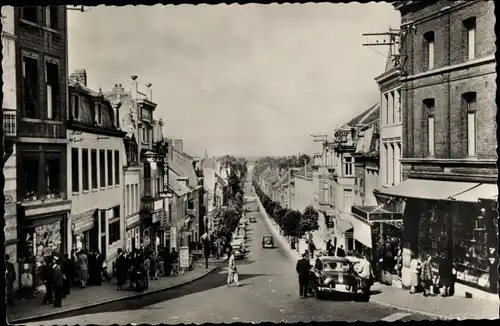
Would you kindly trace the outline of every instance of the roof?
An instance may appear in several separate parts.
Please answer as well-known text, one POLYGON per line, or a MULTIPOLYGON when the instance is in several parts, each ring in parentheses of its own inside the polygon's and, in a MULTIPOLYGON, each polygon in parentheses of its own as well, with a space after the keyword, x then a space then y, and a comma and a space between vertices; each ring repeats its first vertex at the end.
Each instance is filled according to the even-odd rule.
POLYGON ((187 194, 191 191, 184 183, 176 179, 180 177, 178 174, 171 170, 169 170, 169 188, 179 197, 181 197, 187 194))
POLYGON ((345 126, 354 127, 358 125, 366 125, 378 119, 379 118, 379 114, 380 108, 379 103, 377 103, 369 108, 369 109, 360 114, 346 124, 345 125, 345 126))
POLYGON ((80 83, 76 80, 72 78, 68 78, 68 87, 70 87, 74 88, 78 91, 82 92, 90 96, 95 97, 102 97, 102 100, 111 103, 104 95, 101 91, 97 92, 91 89, 80 83))
POLYGON ((227 184, 225 180, 216 172, 214 171, 216 179, 217 179, 218 183, 224 186, 227 184))

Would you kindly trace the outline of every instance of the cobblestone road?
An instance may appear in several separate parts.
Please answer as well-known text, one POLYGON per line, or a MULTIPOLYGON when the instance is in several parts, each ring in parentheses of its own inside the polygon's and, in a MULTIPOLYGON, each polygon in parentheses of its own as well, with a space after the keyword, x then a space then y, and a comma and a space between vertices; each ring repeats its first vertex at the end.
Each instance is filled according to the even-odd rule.
POLYGON ((152 295, 144 298, 111 304, 81 312, 76 316, 36 323, 32 325, 48 324, 102 324, 185 323, 258 322, 269 321, 273 322, 344 321, 415 320, 424 320, 429 318, 377 305, 373 303, 356 301, 353 297, 336 296, 320 300, 312 298, 299 300, 295 262, 289 259, 283 248, 267 249, 261 248, 261 236, 271 234, 256 208, 252 203, 254 210, 249 214, 257 217, 257 223, 250 224, 248 228, 249 246, 248 258, 238 262, 241 286, 228 288, 225 283, 227 275, 225 268, 221 268, 207 277, 176 289, 152 295))

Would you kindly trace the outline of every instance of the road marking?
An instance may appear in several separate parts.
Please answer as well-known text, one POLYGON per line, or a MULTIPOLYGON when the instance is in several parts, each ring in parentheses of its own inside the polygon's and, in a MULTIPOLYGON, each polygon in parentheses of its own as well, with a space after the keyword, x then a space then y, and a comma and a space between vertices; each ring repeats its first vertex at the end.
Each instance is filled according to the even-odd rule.
POLYGON ((395 313, 386 317, 380 320, 382 321, 389 322, 393 322, 409 316, 411 315, 410 313, 406 313, 398 312, 400 313, 395 313))

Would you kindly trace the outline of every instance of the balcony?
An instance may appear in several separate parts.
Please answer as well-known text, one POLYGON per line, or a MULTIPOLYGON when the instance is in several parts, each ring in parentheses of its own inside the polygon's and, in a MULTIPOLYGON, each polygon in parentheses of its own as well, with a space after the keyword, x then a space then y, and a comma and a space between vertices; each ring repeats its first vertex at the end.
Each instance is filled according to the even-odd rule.
POLYGON ((164 203, 163 199, 151 200, 143 199, 143 211, 151 213, 159 211, 164 208, 164 203))
POLYGON ((6 138, 11 137, 15 137, 16 135, 16 111, 14 110, 3 109, 3 126, 4 134, 6 138))
POLYGON ((46 138, 51 139, 66 139, 66 132, 65 127, 62 121, 47 120, 28 118, 22 117, 20 123, 18 132, 18 136, 21 137, 46 138))

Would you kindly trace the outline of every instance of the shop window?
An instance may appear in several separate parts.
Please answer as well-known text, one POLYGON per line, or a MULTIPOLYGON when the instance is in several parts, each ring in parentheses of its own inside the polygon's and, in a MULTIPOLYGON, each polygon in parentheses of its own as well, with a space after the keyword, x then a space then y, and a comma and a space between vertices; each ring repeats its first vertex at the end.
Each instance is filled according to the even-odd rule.
POLYGON ((39 186, 39 182, 41 181, 39 177, 40 158, 39 154, 23 154, 22 158, 22 162, 24 173, 24 200, 35 200, 40 199, 39 186))
POLYGON ((72 95, 71 98, 71 105, 72 109, 71 111, 72 115, 72 119, 77 120, 79 119, 80 100, 80 99, 78 95, 72 95))
POLYGON ((82 181, 83 191, 89 191, 89 172, 90 174, 89 167, 89 150, 87 149, 82 149, 82 181))
POLYGON ((39 78, 38 63, 38 59, 26 56, 23 56, 23 109, 24 117, 31 118, 40 118, 39 91, 39 78))
POLYGON ((118 220, 115 221, 109 224, 109 245, 110 245, 120 240, 120 221, 118 220))
POLYGON ((58 118, 59 116, 59 68, 57 63, 51 62, 46 62, 46 97, 47 113, 46 117, 49 119, 58 118))
POLYGON ((474 16, 463 21, 464 33, 464 40, 465 46, 466 60, 471 60, 475 59, 476 55, 476 19, 474 16))
POLYGON ((111 186, 113 185, 113 151, 111 150, 107 150, 107 163, 108 181, 108 185, 111 186))
POLYGON ((424 39, 424 51, 425 55, 423 57, 425 61, 423 66, 427 68, 427 70, 431 70, 434 69, 434 63, 435 55, 434 50, 435 40, 435 36, 434 32, 430 31, 430 32, 425 33, 423 37, 424 39))
POLYGON ((106 185, 106 174, 105 176, 106 168, 106 156, 105 158, 106 153, 105 150, 99 150, 99 159, 100 179, 100 187, 105 187, 106 185))
POLYGON ((54 30, 57 30, 59 26, 58 7, 56 6, 50 6, 45 8, 46 26, 54 30))
POLYGON ((115 150, 114 153, 114 159, 115 185, 119 185, 120 183, 120 152, 117 150, 115 150))
POLYGON ((71 148, 71 159, 72 187, 72 192, 77 193, 80 191, 79 186, 79 149, 77 148, 71 148))
POLYGON ((46 160, 46 171, 47 181, 46 198, 50 199, 52 198, 56 198, 60 197, 61 189, 60 171, 61 167, 61 157, 48 157, 46 160))
POLYGON ((30 7, 25 7, 21 8, 21 18, 25 20, 34 23, 38 23, 38 7, 32 6, 28 6, 30 7))
POLYGON ((97 161, 97 151, 96 149, 92 149, 91 152, 91 173, 92 189, 97 189, 98 187, 98 180, 97 161))

